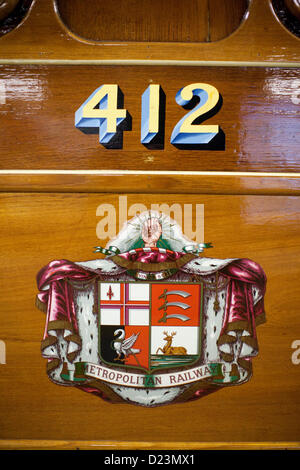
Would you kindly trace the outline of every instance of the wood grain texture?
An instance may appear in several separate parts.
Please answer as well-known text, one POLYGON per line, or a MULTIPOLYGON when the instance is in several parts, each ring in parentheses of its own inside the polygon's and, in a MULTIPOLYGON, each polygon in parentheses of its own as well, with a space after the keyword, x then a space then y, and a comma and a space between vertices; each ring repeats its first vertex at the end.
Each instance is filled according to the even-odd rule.
POLYGON ((117 0, 110 4, 102 1, 88 0, 83 3, 79 0, 71 1, 57 0, 57 9, 63 22, 72 33, 82 38, 93 41, 128 41, 167 42, 171 41, 184 42, 203 42, 207 40, 208 18, 208 0, 192 0, 188 6, 182 1, 169 0, 162 2, 158 0, 117 0))
POLYGON ((228 174, 205 174, 201 175, 165 174, 130 174, 126 172, 118 171, 110 175, 86 174, 79 173, 69 174, 64 172, 51 174, 22 173, 18 174, 0 173, 0 192, 36 192, 40 193, 55 192, 72 193, 76 192, 85 193, 112 193, 146 193, 151 194, 160 193, 167 194, 171 193, 178 194, 185 194, 188 188, 189 194, 226 194, 249 195, 277 195, 298 196, 300 189, 300 176, 281 177, 277 176, 258 176, 255 172, 252 176, 228 174))
POLYGON ((148 442, 138 441, 134 442, 126 441, 97 441, 93 440, 85 441, 41 440, 27 440, 0 440, 0 449, 11 450, 108 450, 155 450, 299 450, 300 446, 300 442, 236 442, 232 443, 222 442, 156 442, 148 442))
POLYGON ((82 0, 56 0, 56 7, 61 19, 68 29, 75 35, 91 41, 122 41, 173 42, 206 42, 219 40, 228 36, 238 28, 247 9, 249 3, 245 0, 193 0, 188 1, 180 0, 151 0, 116 0, 110 5, 101 0, 86 0, 83 4, 82 0))
POLYGON ((209 14, 208 27, 208 40, 212 42, 226 38, 234 32, 241 24, 248 11, 248 1, 246 0, 237 1, 209 0, 208 7, 209 14))
MULTIPOLYGON (((299 367, 291 362, 291 343, 300 337, 299 309, 300 293, 298 284, 300 243, 299 231, 300 197, 272 196, 155 195, 139 195, 139 201, 149 206, 153 203, 205 204, 205 240, 213 242, 214 248, 205 252, 206 256, 223 258, 232 257, 244 257, 252 259, 261 264, 268 277, 266 304, 267 323, 258 328, 259 356, 253 360, 253 378, 244 385, 225 389, 194 402, 150 409, 146 409, 130 405, 112 405, 90 395, 51 383, 46 375, 46 361, 41 357, 40 346, 46 317, 33 306, 36 292, 35 275, 40 268, 53 259, 86 260, 94 258, 93 247, 102 242, 96 238, 96 225, 99 219, 96 215, 98 205, 105 202, 118 206, 118 196, 109 194, 1 194, 1 267, 4 274, 1 278, 0 321, 0 339, 6 342, 7 354, 6 365, 0 364, 0 418, 0 438, 13 447, 15 440, 40 440, 42 448, 43 440, 63 442, 95 440, 120 442, 134 448, 137 442, 147 442, 158 448, 162 442, 194 446, 222 443, 239 446, 241 442, 284 445, 287 441, 291 446, 300 441, 300 399, 299 392, 300 380, 299 367)), ((128 206, 136 202, 136 195, 128 195, 128 206)))
MULTIPOLYGON (((271 0, 252 0, 249 9, 249 15, 235 32, 225 39, 209 43, 183 42, 172 43, 152 42, 131 42, 125 41, 109 42, 105 41, 89 45, 89 41, 79 38, 66 28, 54 10, 53 0, 36 1, 26 18, 19 27, 0 39, 0 56, 2 61, 7 60, 45 61, 50 60, 83 60, 134 61, 138 60, 149 61, 193 61, 266 62, 279 64, 289 62, 300 63, 299 52, 299 40, 287 31, 278 20, 271 5, 271 0)), ((216 24, 220 24, 219 19, 216 24)))
POLYGON ((213 67, 172 67, 72 66, 5 66, 0 66, 0 82, 5 92, 5 97, 0 104, 0 113, 3 133, 0 140, 0 169, 103 169, 130 170, 227 171, 299 172, 300 164, 298 156, 300 145, 299 120, 299 91, 300 69, 213 67), (189 83, 207 83, 216 87, 222 96, 223 104, 219 112, 204 123, 219 124, 225 135, 225 150, 184 150, 176 148, 170 143, 170 137, 175 125, 187 112, 174 101, 178 90, 189 83), (107 149, 100 145, 97 135, 86 135, 75 128, 74 121, 75 112, 97 87, 106 83, 117 83, 124 94, 124 106, 132 116, 132 130, 123 132, 123 149, 107 149), (141 96, 150 83, 160 83, 166 95, 165 150, 149 150, 140 143, 141 96))

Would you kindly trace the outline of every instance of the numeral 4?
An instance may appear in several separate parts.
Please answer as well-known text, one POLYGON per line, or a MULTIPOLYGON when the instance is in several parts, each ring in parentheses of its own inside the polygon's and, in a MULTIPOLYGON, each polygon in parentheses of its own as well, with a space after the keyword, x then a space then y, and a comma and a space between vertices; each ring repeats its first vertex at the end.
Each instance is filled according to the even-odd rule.
POLYGON ((87 134, 95 133, 99 133, 99 142, 104 145, 109 143, 116 136, 119 124, 126 118, 126 109, 119 109, 118 106, 119 86, 115 84, 105 84, 95 90, 76 112, 75 115, 75 127, 87 134))

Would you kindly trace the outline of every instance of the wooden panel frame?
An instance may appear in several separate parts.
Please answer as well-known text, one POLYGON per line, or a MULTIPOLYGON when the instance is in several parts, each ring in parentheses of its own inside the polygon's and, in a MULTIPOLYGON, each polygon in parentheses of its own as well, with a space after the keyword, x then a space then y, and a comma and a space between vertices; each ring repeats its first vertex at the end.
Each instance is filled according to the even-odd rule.
POLYGON ((200 65, 243 65, 247 64, 266 65, 291 65, 298 66, 300 62, 299 51, 300 40, 289 32, 280 22, 275 15, 270 0, 251 0, 248 15, 237 30, 228 37, 220 41, 208 43, 150 43, 144 42, 122 43, 92 42, 84 40, 75 36, 63 25, 55 11, 53 0, 47 0, 39 1, 35 0, 28 14, 22 23, 14 30, 0 38, 0 62, 5 63, 9 62, 44 63, 72 61, 76 63, 96 63, 132 64, 141 63, 145 64, 200 65))
MULTIPOLYGON (((299 235, 297 229, 299 218, 299 197, 258 196, 173 195, 141 194, 139 201, 146 204, 155 203, 207 203, 206 235, 215 245, 211 256, 244 255, 261 263, 268 277, 266 304, 267 323, 258 330, 260 353, 253 365, 253 377, 249 383, 189 404, 162 407, 150 414, 142 408, 129 409, 109 404, 67 388, 51 384, 45 373, 45 362, 40 356, 39 347, 44 325, 44 314, 35 310, 33 298, 36 291, 34 276, 40 266, 57 256, 69 259, 87 259, 92 255, 97 219, 95 208, 102 202, 118 204, 118 197, 113 193, 82 194, 42 193, 2 193, 1 214, 3 218, 2 243, 4 250, 3 269, 11 274, 4 279, 5 285, 1 302, 7 315, 1 317, 2 339, 6 341, 12 360, 3 368, 2 383, 11 383, 11 376, 18 371, 13 392, 4 385, 2 398, 3 420, 7 415, 7 429, 2 431, 0 448, 43 448, 154 449, 222 449, 300 448, 298 423, 299 397, 297 393, 299 380, 296 367, 290 360, 292 339, 299 336, 297 274, 299 270, 299 235), (129 421, 136 423, 127 439, 122 439, 122 429, 111 427, 112 422, 121 422, 128 415, 129 421), (161 439, 159 432, 161 420, 170 419, 170 433, 161 439), (15 428, 15 417, 31 423, 31 427, 15 428), (185 431, 175 425, 184 415, 187 419, 185 431), (148 415, 150 420, 141 441, 137 440, 148 415), (90 425, 84 427, 82 434, 78 425, 83 416, 90 425), (33 407, 24 406, 29 396, 35 402, 33 407), (57 423, 74 423, 70 428, 57 427, 57 423), (191 431, 191 415, 199 425, 191 431), (50 412, 49 431, 45 425, 47 413, 50 412), (278 382, 280 373, 285 385, 284 391, 278 382), (253 442, 253 438, 266 438, 270 441, 253 442), (229 419, 234 411, 233 429, 229 419), (240 407, 233 408, 240 396, 240 407), (278 360, 278 369, 271 365, 278 360), (231 209, 231 218, 228 217, 227 208, 231 209), (103 412, 103 423, 98 419, 103 412), (32 389, 33 380, 38 386, 32 389), (70 417, 72 409, 78 410, 70 417), (16 295, 16 287, 22 295, 16 295), (274 394, 268 388, 274 386, 274 394), (24 359, 20 368, 20 358, 24 359), (214 416, 215 420, 207 419, 214 416)), ((137 200, 132 193, 128 198, 128 206, 137 200)))

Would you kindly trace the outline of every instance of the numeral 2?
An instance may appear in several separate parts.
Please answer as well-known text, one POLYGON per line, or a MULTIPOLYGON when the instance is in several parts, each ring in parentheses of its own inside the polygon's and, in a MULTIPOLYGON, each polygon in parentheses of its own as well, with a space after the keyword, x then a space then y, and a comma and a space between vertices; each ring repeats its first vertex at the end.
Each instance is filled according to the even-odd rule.
POLYGON ((207 144, 219 133, 219 125, 212 125, 194 124, 195 121, 202 117, 203 121, 206 114, 215 108, 219 101, 219 93, 217 89, 209 84, 199 83, 195 83, 187 86, 178 91, 176 95, 176 102, 182 106, 187 106, 196 95, 200 100, 198 105, 177 123, 171 135, 171 144, 178 144, 188 145, 195 144, 207 144))

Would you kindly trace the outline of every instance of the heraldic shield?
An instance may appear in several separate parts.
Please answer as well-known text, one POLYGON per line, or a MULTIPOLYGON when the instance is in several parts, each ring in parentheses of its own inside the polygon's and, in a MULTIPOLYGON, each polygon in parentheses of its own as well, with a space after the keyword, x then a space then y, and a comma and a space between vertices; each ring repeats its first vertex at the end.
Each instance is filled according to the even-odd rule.
POLYGON ((99 350, 100 358, 106 363, 112 366, 120 366, 144 369, 148 374, 159 369, 167 369, 192 365, 199 359, 201 352, 201 336, 203 289, 203 283, 192 283, 130 282, 124 283, 116 282, 108 283, 100 281, 98 286, 99 298, 99 350))
POLYGON ((266 276, 260 265, 250 259, 238 258, 217 259, 201 256, 203 250, 212 246, 208 243, 196 243, 185 236, 177 223, 164 214, 148 211, 135 217, 125 224, 119 234, 104 247, 95 247, 95 252, 101 257, 88 261, 74 262, 63 259, 50 262, 37 275, 38 293, 35 305, 46 314, 46 323, 41 348, 43 357, 47 360, 47 373, 52 383, 78 388, 113 403, 124 403, 152 407, 198 399, 223 388, 248 382, 252 375, 252 360, 258 353, 257 326, 265 322, 264 299, 266 287, 266 276))

